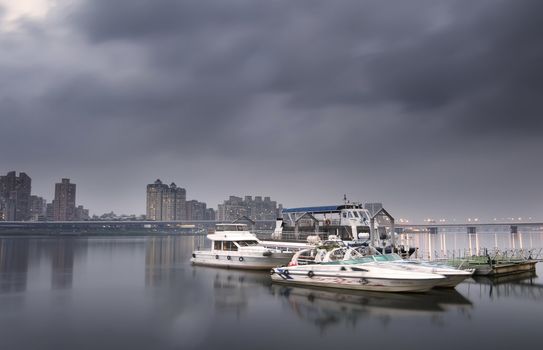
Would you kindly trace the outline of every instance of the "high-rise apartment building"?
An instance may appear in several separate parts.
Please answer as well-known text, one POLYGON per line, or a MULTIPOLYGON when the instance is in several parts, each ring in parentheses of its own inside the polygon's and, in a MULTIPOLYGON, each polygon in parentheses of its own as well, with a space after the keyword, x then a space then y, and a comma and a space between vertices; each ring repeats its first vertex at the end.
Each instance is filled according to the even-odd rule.
POLYGON ((22 221, 30 219, 30 205, 31 183, 31 178, 22 171, 17 177, 15 171, 11 171, 4 176, 0 176, 0 219, 8 221, 22 221))
POLYGON ((147 184, 147 193, 146 214, 148 220, 163 221, 186 220, 186 189, 178 187, 173 183, 169 186, 165 184, 158 178, 153 184, 147 184))
POLYGON ((55 183, 55 196, 53 202, 53 220, 58 221, 68 221, 75 220, 76 184, 70 183, 70 179, 63 178, 60 183, 55 183))
POLYGON ((254 199, 250 196, 245 196, 244 200, 240 197, 230 196, 229 199, 218 205, 217 220, 222 221, 232 221, 245 216, 253 220, 275 220, 278 216, 278 209, 276 201, 271 201, 270 197, 255 196, 254 199))
POLYGON ((207 208, 205 212, 205 215, 204 220, 208 220, 213 221, 216 219, 216 214, 214 209, 212 208, 207 208))
POLYGON ((206 203, 200 202, 196 200, 191 200, 186 202, 186 207, 187 213, 186 215, 188 220, 206 220, 206 203))
POLYGON ((40 221, 45 219, 46 215, 46 206, 47 204, 45 199, 41 197, 35 195, 31 195, 30 198, 30 219, 34 221, 40 221))
POLYGON ((46 216, 45 214, 46 221, 53 221, 54 219, 54 212, 53 203, 47 203, 46 206, 46 216))

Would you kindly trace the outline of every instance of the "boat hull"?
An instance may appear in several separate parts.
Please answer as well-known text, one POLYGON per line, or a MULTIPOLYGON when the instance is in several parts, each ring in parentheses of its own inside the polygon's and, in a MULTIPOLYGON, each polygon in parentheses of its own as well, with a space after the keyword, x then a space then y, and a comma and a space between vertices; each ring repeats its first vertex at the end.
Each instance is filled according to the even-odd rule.
POLYGON ((474 270, 461 270, 453 268, 444 268, 439 266, 402 261, 400 262, 393 262, 395 265, 408 270, 421 272, 438 274, 444 276, 445 278, 443 281, 436 285, 436 288, 454 288, 463 281, 469 278, 473 275, 474 270))
POLYGON ((472 274, 463 274, 459 275, 447 274, 443 274, 441 275, 445 276, 445 280, 436 285, 436 288, 454 288, 459 284, 472 276, 472 274))
POLYGON ((311 277, 306 274, 293 274, 287 271, 279 269, 275 269, 271 276, 273 282, 280 283, 307 286, 356 290, 387 292, 424 292, 428 291, 437 285, 444 278, 438 279, 431 279, 385 278, 357 276, 346 276, 314 273, 311 277))
POLYGON ((191 259, 191 263, 194 265, 208 266, 239 269, 262 270, 268 270, 275 267, 288 264, 293 254, 291 253, 272 253, 271 255, 265 256, 262 254, 240 254, 236 252, 230 252, 226 254, 222 252, 215 252, 195 251, 191 259))

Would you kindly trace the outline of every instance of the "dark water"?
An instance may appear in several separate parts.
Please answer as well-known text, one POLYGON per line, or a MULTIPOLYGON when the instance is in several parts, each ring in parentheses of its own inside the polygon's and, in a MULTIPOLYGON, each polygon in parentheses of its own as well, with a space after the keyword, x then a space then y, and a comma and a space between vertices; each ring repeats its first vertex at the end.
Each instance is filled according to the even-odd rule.
MULTIPOLYGON (((484 349, 539 348, 543 339, 543 280, 532 274, 499 281, 481 280, 463 283, 454 290, 419 294, 344 293, 304 288, 287 288, 270 284, 269 274, 190 266, 188 261, 193 247, 203 244, 202 237, 179 237, 106 238, 0 238, 0 349, 251 349, 361 349, 373 346, 403 349, 421 349, 433 347, 440 349, 484 349)), ((541 262, 537 272, 543 272, 541 262)))

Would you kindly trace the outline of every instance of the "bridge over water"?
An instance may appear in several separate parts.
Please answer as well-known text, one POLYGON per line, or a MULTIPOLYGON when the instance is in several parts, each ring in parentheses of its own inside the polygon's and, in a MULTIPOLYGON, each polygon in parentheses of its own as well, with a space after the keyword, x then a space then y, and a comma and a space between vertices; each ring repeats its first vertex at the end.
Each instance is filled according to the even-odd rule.
POLYGON ((396 233, 415 233, 419 232, 435 234, 440 233, 447 233, 449 232, 458 233, 465 232, 463 233, 473 234, 487 232, 504 232, 515 233, 523 231, 543 231, 543 222, 519 222, 513 223, 509 222, 505 223, 491 223, 464 223, 460 224, 452 223, 439 223, 417 224, 396 224, 396 233))
MULTIPOLYGON (((187 233, 191 234, 206 233, 218 223, 223 221, 199 220, 173 221, 131 221, 112 220, 108 221, 45 221, 41 222, 35 221, 11 222, 7 221, 0 221, 0 234, 100 234, 123 233, 145 234, 160 233, 187 233)), ((248 222, 254 230, 272 230, 276 221, 264 220, 248 222)))

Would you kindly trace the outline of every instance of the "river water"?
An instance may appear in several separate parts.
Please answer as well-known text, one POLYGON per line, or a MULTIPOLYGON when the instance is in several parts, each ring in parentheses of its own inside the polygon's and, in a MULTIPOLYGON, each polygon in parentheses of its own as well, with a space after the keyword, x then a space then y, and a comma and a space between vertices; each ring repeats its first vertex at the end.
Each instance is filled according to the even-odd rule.
MULTIPOLYGON (((0 237, 0 350, 35 349, 258 349, 347 349, 377 347, 411 349, 435 347, 442 349, 486 349, 539 348, 543 339, 543 280, 536 275, 543 273, 543 263, 538 264, 537 273, 495 280, 483 279, 465 281, 454 290, 438 290, 424 294, 355 293, 303 288, 289 288, 271 284, 268 273, 240 271, 191 266, 189 260, 192 249, 206 244, 202 236, 154 236, 150 237, 62 237, 56 238, 0 237)), ((541 243, 542 233, 533 233, 531 245, 541 243)), ((420 237, 421 242, 431 242, 436 238, 420 237)))

